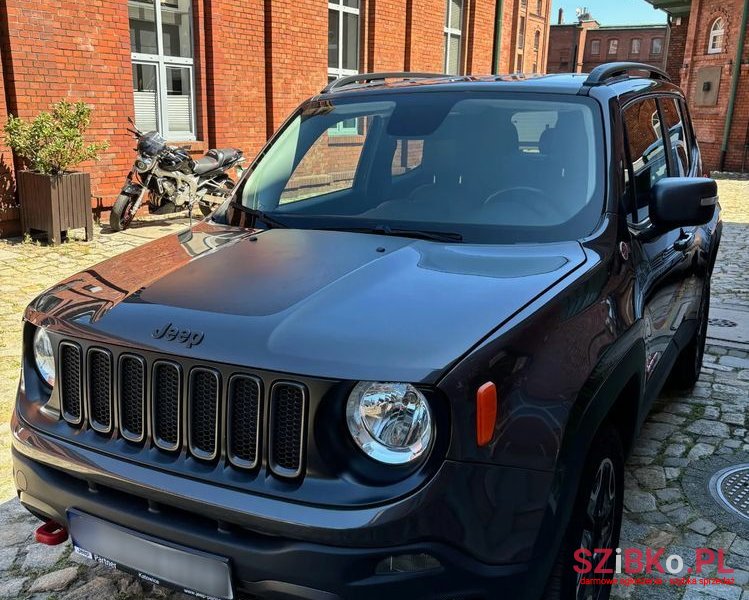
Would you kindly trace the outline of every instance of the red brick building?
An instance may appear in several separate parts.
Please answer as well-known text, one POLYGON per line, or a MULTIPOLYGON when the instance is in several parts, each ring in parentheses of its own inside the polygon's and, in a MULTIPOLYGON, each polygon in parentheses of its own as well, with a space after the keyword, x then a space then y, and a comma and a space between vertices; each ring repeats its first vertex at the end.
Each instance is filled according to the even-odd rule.
POLYGON ((575 23, 563 24, 563 16, 560 10, 559 22, 551 27, 550 32, 548 62, 545 69, 550 73, 575 72, 588 72, 600 64, 615 61, 630 61, 643 62, 665 69, 669 40, 669 31, 667 25, 603 26, 587 13, 580 14, 575 23))
POLYGON ((661 8, 669 14, 671 48, 668 56, 667 69, 673 80, 685 90, 690 106, 692 118, 702 153, 705 170, 749 171, 749 0, 646 0, 657 8, 661 8))
MULTIPOLYGON (((291 3, 269 0, 97 0, 93 2, 6 0, 0 3, 0 122, 10 113, 30 118, 59 99, 84 100, 94 108, 91 139, 109 139, 110 145, 99 163, 82 167, 92 173, 93 207, 101 210, 111 206, 133 160, 133 140, 125 129, 130 115, 142 129, 159 129, 170 141, 188 145, 198 154, 210 147, 238 146, 251 157, 300 100, 320 90, 330 78, 362 71, 427 71, 482 74, 516 71, 544 71, 551 0, 301 0, 291 3)), ((0 146, 0 236, 18 232, 18 210, 14 200, 13 159, 7 149, 0 146)))

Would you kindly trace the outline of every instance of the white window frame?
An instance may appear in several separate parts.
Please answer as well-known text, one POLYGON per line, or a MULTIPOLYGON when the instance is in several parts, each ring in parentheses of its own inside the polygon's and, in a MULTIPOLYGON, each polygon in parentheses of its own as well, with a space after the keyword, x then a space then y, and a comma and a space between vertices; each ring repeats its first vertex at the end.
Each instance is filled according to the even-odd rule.
POLYGON ((723 52, 723 46, 725 39, 725 21, 723 17, 718 17, 712 22, 709 35, 707 54, 718 54, 723 52), (717 45, 717 40, 720 39, 720 45, 717 45), (720 25, 719 30, 715 27, 720 25))
POLYGON ((641 53, 641 45, 642 41, 641 38, 634 38, 631 40, 630 47, 630 54, 635 55, 640 55, 641 53), (635 43, 637 43, 637 48, 635 51, 635 43))
POLYGON ((600 55, 601 45, 601 40, 599 39, 593 39, 595 40, 591 40, 590 52, 592 56, 598 56, 600 55))
MULTIPOLYGON (((157 54, 150 54, 131 52, 131 61, 133 65, 148 65, 156 67, 156 80, 157 95, 156 118, 159 132, 168 140, 179 141, 196 141, 196 110, 194 64, 194 58, 167 56, 164 52, 161 10, 162 6, 162 0, 153 0, 153 7, 155 11, 155 22, 157 46, 157 54), (162 109, 167 105, 167 67, 187 68, 189 72, 189 85, 191 102, 190 111, 191 115, 190 124, 190 132, 180 132, 170 133, 168 125, 168 116, 167 111, 162 109)), ((191 55, 194 57, 195 47, 194 40, 192 2, 190 2, 190 10, 189 14, 191 55)), ((145 2, 132 2, 133 6, 143 7, 145 2)), ((132 4, 128 1, 128 7, 132 4)))
POLYGON ((663 38, 658 37, 652 39, 651 42, 650 54, 653 56, 659 56, 663 54, 663 45, 664 41, 663 38), (659 52, 655 53, 655 46, 656 42, 660 44, 659 52))
POLYGON ((460 28, 453 28, 448 25, 452 22, 452 4, 451 0, 447 0, 446 13, 446 24, 443 29, 443 33, 447 35, 445 42, 444 59, 443 71, 448 74, 448 67, 450 63, 450 44, 449 42, 451 37, 457 37, 458 41, 457 49, 458 57, 457 55, 458 73, 455 75, 460 74, 461 66, 462 48, 462 31, 465 8, 465 0, 463 2, 461 6, 460 23, 460 28))
MULTIPOLYGON (((359 74, 359 69, 346 69, 342 67, 343 63, 343 31, 344 13, 356 15, 357 19, 357 26, 360 26, 360 11, 361 1, 358 8, 350 7, 344 5, 342 0, 338 3, 328 2, 328 9, 338 12, 338 46, 337 67, 331 67, 328 64, 328 77, 339 78, 359 74)), ((345 121, 339 121, 335 126, 328 129, 328 136, 353 136, 359 133, 358 126, 350 127, 344 126, 345 121)), ((361 46, 357 50, 357 62, 360 58, 360 54, 361 46)))
POLYGON ((619 41, 616 37, 615 39, 610 39, 608 43, 607 52, 608 50, 608 56, 614 56, 618 55, 619 41), (612 49, 613 47, 614 51, 612 53, 612 49))

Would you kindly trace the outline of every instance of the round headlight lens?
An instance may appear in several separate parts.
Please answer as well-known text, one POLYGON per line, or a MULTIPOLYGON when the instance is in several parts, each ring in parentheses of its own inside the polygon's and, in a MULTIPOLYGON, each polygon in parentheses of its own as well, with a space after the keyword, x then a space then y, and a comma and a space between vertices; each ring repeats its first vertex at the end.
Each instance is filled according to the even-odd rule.
POLYGON ((412 385, 405 383, 392 383, 360 382, 355 386, 348 399, 346 413, 348 428, 356 444, 370 457, 380 462, 393 465, 406 464, 417 460, 428 450, 434 436, 432 416, 429 405, 423 394, 412 385))
POLYGON ((55 367, 53 347, 50 337, 44 329, 38 328, 34 334, 33 345, 34 357, 37 369, 42 377, 50 386, 54 386, 55 380, 55 367))

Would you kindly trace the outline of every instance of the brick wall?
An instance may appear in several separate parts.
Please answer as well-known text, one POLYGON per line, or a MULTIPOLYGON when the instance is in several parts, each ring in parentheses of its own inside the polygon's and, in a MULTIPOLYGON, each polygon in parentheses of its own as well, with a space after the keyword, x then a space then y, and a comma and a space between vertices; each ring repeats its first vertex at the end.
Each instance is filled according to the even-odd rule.
POLYGON ((683 67, 687 36, 689 29, 689 16, 681 18, 680 23, 670 23, 670 29, 668 53, 666 61, 666 71, 677 86, 681 84, 682 68, 683 67))
POLYGON ((666 67, 668 29, 664 26, 649 28, 618 28, 610 27, 589 29, 583 52, 583 72, 589 72, 597 66, 606 62, 621 61, 631 61, 645 63, 662 68, 666 67), (654 39, 660 39, 662 44, 660 54, 653 54, 651 50, 654 39), (618 40, 617 52, 609 55, 609 48, 611 40, 618 40), (591 50, 594 39, 600 43, 600 50, 598 55, 593 55, 591 50), (632 52, 632 40, 640 40, 640 50, 637 54, 632 52))
MULTIPOLYGON (((706 172, 719 169, 723 133, 728 107, 732 75, 739 35, 748 36, 749 32, 739 32, 744 0, 694 0, 689 21, 683 24, 687 29, 683 62, 684 66, 681 72, 681 84, 688 96, 693 121, 703 158, 703 165, 706 172), (717 104, 713 106, 698 105, 698 78, 701 70, 710 67, 720 68, 719 90, 717 104), (708 39, 711 26, 717 17, 722 17, 726 24, 725 42, 722 53, 708 54, 708 39)), ((747 42, 742 60, 739 89, 736 98, 735 112, 728 141, 725 169, 737 171, 741 169, 749 122, 749 55, 749 44, 747 42)), ((744 168, 749 170, 749 156, 744 168)))
MULTIPOLYGON (((325 0, 299 0, 293 4, 268 0, 192 0, 197 141, 191 143, 193 153, 199 154, 211 147, 238 146, 251 158, 300 101, 322 89, 327 79, 328 8, 325 0)), ((83 100, 94 108, 90 140, 108 140, 111 144, 99 163, 78 166, 92 174, 93 206, 101 212, 112 205, 134 158, 132 137, 125 131, 128 116, 134 116, 130 38, 127 0, 59 1, 47 4, 36 0, 6 0, 0 3, 0 122, 4 122, 8 113, 31 118, 60 99, 83 100)), ((446 0, 361 0, 360 70, 443 71, 446 0)), ((465 21, 463 25, 462 73, 486 74, 492 70, 497 0, 465 0, 465 21)), ((551 0, 529 0, 522 10, 527 19, 524 55, 534 57, 525 64, 529 72, 535 59, 541 72, 545 63, 551 0), (535 29, 542 31, 538 52, 533 47, 535 29)), ((521 0, 504 0, 499 72, 514 71, 521 0)), ((2 207, 13 203, 12 161, 8 150, 0 145, 0 192, 2 207)), ((0 207, 0 235, 18 232, 18 209, 0 207)))

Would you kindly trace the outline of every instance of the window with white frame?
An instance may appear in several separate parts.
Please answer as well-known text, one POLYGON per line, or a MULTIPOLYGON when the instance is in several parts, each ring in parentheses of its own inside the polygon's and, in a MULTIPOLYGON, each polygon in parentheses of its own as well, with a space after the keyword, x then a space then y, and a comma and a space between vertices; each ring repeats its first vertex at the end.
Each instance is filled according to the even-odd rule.
POLYGON ((663 43, 663 38, 653 38, 651 44, 651 55, 659 55, 662 53, 663 43))
POLYGON ((723 18, 719 16, 713 23, 710 30, 708 46, 708 53, 711 54, 721 53, 723 49, 725 33, 725 23, 723 18))
POLYGON ((608 50, 608 54, 611 55, 616 55, 618 51, 618 43, 619 43, 618 39, 613 39, 609 41, 608 50))
POLYGON ((196 140, 193 46, 191 0, 129 0, 128 5, 135 114, 136 125, 144 131, 157 130, 166 138, 172 140, 196 140))
POLYGON ((640 53, 641 45, 641 39, 637 38, 635 38, 631 40, 630 54, 636 55, 640 53))
POLYGON ((597 40, 591 40, 590 47, 591 56, 592 55, 596 55, 596 56, 600 54, 600 40, 595 39, 597 40))
MULTIPOLYGON (((359 70, 359 47, 360 5, 359 0, 328 0, 328 78, 329 82, 341 77, 357 74, 359 70)), ((357 119, 351 119, 338 122, 335 126, 328 131, 328 135, 356 135, 358 132, 357 119)))
POLYGON ((444 31, 445 52, 444 59, 444 70, 446 74, 456 75, 460 73, 462 31, 463 17, 463 0, 447 0, 446 17, 444 31))

